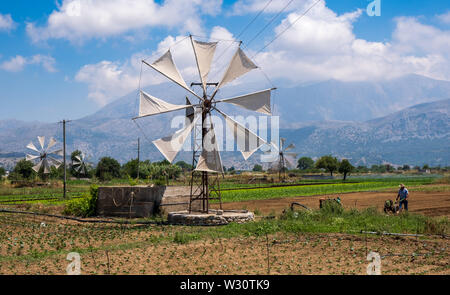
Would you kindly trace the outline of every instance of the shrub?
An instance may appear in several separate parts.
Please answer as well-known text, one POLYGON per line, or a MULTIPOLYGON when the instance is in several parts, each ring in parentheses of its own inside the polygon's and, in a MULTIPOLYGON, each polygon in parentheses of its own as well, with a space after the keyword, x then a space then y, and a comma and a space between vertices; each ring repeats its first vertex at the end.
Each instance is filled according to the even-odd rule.
POLYGON ((321 209, 320 210, 322 214, 327 215, 327 214, 334 215, 341 215, 344 211, 344 207, 343 209, 342 205, 335 201, 330 199, 323 202, 323 205, 321 209))
POLYGON ((87 217, 94 216, 96 211, 96 205, 98 197, 98 188, 96 185, 92 185, 90 189, 90 193, 83 196, 82 198, 70 200, 66 205, 62 214, 83 217, 87 217))

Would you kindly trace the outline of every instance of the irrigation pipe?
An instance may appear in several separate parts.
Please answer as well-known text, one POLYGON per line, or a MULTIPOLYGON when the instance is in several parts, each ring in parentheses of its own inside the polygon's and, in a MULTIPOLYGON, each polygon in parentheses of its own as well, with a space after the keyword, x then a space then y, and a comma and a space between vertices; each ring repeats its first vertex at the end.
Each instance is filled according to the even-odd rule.
POLYGON ((31 215, 35 215, 49 217, 62 219, 71 220, 84 223, 98 223, 121 224, 145 225, 151 224, 160 225, 166 224, 165 222, 151 221, 142 221, 138 222, 109 220, 99 219, 94 220, 90 220, 73 217, 58 215, 42 213, 35 212, 19 211, 3 209, 0 209, 0 213, 24 214, 31 215))
POLYGON ((417 237, 432 236, 446 238, 448 238, 448 236, 444 234, 440 235, 435 235, 417 234, 410 234, 398 233, 380 232, 365 231, 361 231, 361 233, 366 234, 382 235, 397 236, 408 236, 417 237))

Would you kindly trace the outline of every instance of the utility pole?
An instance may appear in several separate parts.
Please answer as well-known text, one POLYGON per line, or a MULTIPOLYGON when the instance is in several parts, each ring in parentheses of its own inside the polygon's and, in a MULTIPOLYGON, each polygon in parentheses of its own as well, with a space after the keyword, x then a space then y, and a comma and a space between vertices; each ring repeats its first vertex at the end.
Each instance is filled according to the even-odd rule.
POLYGON ((140 164, 140 139, 138 136, 138 148, 137 152, 138 150, 137 163, 137 179, 139 179, 139 170, 140 166, 139 168, 140 164))
POLYGON ((66 123, 71 122, 70 120, 63 120, 60 122, 58 122, 63 124, 63 157, 64 175, 64 186, 63 197, 66 198, 66 185, 67 181, 66 166, 66 123))

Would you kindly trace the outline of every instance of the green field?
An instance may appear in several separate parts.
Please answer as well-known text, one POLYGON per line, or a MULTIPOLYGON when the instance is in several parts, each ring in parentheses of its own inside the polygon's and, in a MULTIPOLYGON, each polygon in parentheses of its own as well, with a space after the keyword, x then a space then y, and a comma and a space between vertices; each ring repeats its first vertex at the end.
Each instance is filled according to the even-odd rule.
MULTIPOLYGON (((440 176, 433 175, 429 176, 409 176, 405 177, 393 176, 385 177, 381 176, 373 177, 354 177, 345 182, 340 179, 324 180, 300 180, 289 184, 277 183, 239 183, 239 177, 221 180, 222 198, 222 202, 234 202, 278 198, 301 196, 307 196, 329 194, 338 194, 354 192, 371 191, 376 191, 388 189, 396 189, 399 183, 403 183, 408 187, 417 187, 421 190, 427 190, 426 186, 430 186, 438 180, 440 176)), ((62 185, 59 183, 51 187, 36 187, 14 188, 4 184, 0 186, 0 203, 4 204, 19 203, 25 203, 62 204, 66 202, 63 198, 62 185)), ((67 199, 77 198, 82 196, 89 191, 90 182, 83 180, 69 180, 67 186, 67 199)), ((123 185, 129 185, 128 180, 117 179, 106 183, 96 183, 100 186, 123 185)), ((185 183, 179 182, 175 182, 170 185, 186 185, 185 183)), ((140 184, 146 184, 143 180, 140 184)))

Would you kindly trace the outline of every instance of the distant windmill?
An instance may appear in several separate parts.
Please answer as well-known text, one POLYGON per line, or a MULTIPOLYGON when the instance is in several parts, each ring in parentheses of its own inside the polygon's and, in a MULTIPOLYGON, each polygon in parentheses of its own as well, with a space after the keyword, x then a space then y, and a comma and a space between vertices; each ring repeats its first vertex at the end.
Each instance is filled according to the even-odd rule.
POLYGON ((83 152, 79 155, 77 155, 75 156, 73 161, 72 162, 72 166, 74 170, 75 171, 80 175, 86 175, 88 170, 89 165, 83 152))
POLYGON ((297 157, 297 154, 292 152, 288 152, 288 151, 293 149, 296 147, 295 146, 292 142, 289 146, 285 147, 284 148, 286 140, 285 138, 280 138, 279 149, 279 153, 277 159, 271 164, 272 168, 277 170, 279 173, 279 179, 281 182, 281 174, 284 173, 284 177, 285 179, 285 174, 286 168, 295 168, 296 166, 295 158, 297 157))
POLYGON ((203 42, 195 40, 190 36, 192 48, 198 71, 199 81, 191 83, 191 87, 195 85, 200 87, 202 91, 200 95, 188 87, 174 63, 170 49, 162 56, 151 64, 143 60, 142 62, 183 88, 197 99, 198 103, 191 104, 188 98, 185 104, 171 104, 140 90, 139 116, 134 119, 180 110, 186 110, 186 116, 189 122, 186 127, 169 136, 153 141, 156 146, 168 161, 172 162, 194 129, 194 138, 193 164, 195 168, 192 174, 189 212, 191 209, 192 202, 197 200, 201 202, 201 212, 209 213, 209 200, 214 199, 219 200, 220 208, 222 207, 218 174, 223 174, 223 168, 216 140, 213 122, 211 118, 211 112, 215 111, 224 118, 227 126, 233 133, 235 141, 245 160, 267 142, 220 110, 221 106, 225 103, 232 104, 250 110, 262 113, 271 116, 270 98, 273 88, 225 99, 215 100, 216 95, 220 88, 258 67, 248 58, 240 47, 241 41, 221 79, 214 83, 208 82, 208 76, 218 42, 203 42), (216 86, 209 92, 209 86, 216 86))
POLYGON ((51 137, 46 148, 44 148, 45 144, 45 137, 37 136, 40 145, 40 149, 36 148, 32 141, 26 147, 31 150, 38 153, 38 155, 34 155, 26 154, 26 161, 33 161, 37 159, 40 161, 34 166, 31 168, 38 173, 43 167, 43 173, 46 174, 50 173, 50 168, 53 167, 58 168, 62 163, 60 160, 55 158, 55 156, 63 156, 63 152, 62 149, 51 151, 49 150, 56 144, 56 140, 51 137))

